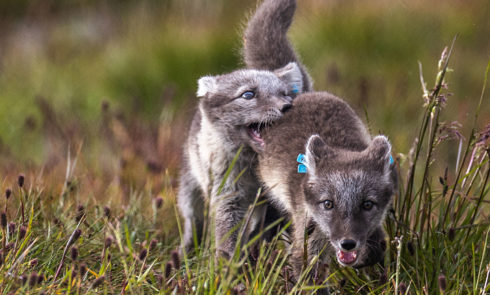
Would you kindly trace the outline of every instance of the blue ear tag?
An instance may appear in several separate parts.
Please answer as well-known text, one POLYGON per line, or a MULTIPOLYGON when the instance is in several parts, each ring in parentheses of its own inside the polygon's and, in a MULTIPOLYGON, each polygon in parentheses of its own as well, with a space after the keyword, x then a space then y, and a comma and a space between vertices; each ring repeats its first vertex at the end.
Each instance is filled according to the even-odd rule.
POLYGON ((298 85, 297 84, 293 84, 293 91, 292 89, 293 93, 297 94, 299 92, 298 85))
POLYGON ((297 162, 303 164, 307 163, 306 162, 306 158, 305 155, 300 153, 299 155, 298 153, 297 162))
POLYGON ((394 160, 391 154, 390 155, 389 163, 391 166, 394 162, 394 160))
POLYGON ((298 165, 298 170, 297 168, 298 173, 307 173, 307 168, 305 164, 306 164, 306 159, 305 155, 300 153, 297 158, 297 162, 301 164, 298 165))

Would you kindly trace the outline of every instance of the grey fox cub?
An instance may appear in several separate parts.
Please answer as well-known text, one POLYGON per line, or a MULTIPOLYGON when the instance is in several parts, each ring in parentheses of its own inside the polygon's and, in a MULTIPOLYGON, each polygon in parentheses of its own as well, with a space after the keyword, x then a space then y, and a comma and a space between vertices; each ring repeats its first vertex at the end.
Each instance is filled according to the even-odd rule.
MULTIPOLYGON (((293 229, 292 263, 298 276, 303 267, 305 250, 310 259, 319 253, 323 259, 327 258, 326 253, 334 252, 340 265, 357 267, 370 265, 382 260, 386 246, 382 224, 396 184, 396 179, 390 155, 391 146, 385 136, 370 137, 362 122, 351 108, 342 100, 327 92, 311 92, 311 81, 303 66, 299 65, 303 74, 303 93, 294 100, 292 109, 261 134, 265 145, 259 153, 258 174, 265 187, 270 189, 269 197, 277 207, 287 213, 292 221, 293 229), (304 237, 308 236, 308 249, 304 249, 304 237)), ((247 66, 265 69, 273 69, 297 58, 286 36, 296 8, 296 0, 264 0, 246 27, 243 56, 247 66)))
MULTIPOLYGON (((197 239, 201 238, 204 219, 205 200, 209 201, 214 217, 216 245, 220 254, 231 256, 236 246, 238 232, 237 227, 242 220, 248 208, 253 202, 260 185, 255 173, 257 161, 256 151, 261 150, 264 144, 261 134, 264 127, 282 117, 284 112, 291 107, 292 98, 303 88, 302 74, 297 64, 292 62, 275 71, 245 69, 218 76, 207 76, 199 79, 197 95, 200 99, 184 149, 184 161, 182 166, 178 196, 178 206, 184 219, 183 246, 190 250, 193 245, 193 231, 197 232, 197 239), (241 152, 231 172, 221 187, 226 172, 241 147, 241 152)), ((260 215, 258 211, 252 221, 252 225, 260 215)))
POLYGON ((305 232, 308 228, 309 237, 307 252, 310 258, 319 254, 325 260, 332 249, 341 265, 359 267, 372 264, 382 260, 385 246, 382 224, 395 187, 395 183, 390 160, 391 145, 384 136, 378 136, 371 140, 361 121, 344 101, 326 92, 312 92, 300 95, 296 98, 290 111, 263 133, 264 151, 259 157, 259 175, 265 186, 271 189, 269 194, 272 202, 289 214, 293 227, 293 244, 292 263, 298 275, 303 266, 305 232))

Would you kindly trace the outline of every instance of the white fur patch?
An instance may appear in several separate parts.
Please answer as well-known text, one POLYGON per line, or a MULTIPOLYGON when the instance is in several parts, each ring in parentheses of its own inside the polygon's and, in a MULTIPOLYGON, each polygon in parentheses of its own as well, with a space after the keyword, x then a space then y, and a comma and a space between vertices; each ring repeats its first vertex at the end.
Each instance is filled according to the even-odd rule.
POLYGON ((391 172, 390 167, 390 166, 391 145, 387 137, 383 135, 379 135, 375 137, 374 137, 371 143, 371 145, 375 144, 380 145, 384 145, 387 149, 386 151, 379 160, 384 162, 383 170, 384 174, 384 181, 389 182, 391 172), (376 141, 379 143, 374 143, 376 141))
MULTIPOLYGON (((361 188, 359 184, 364 182, 366 177, 365 173, 361 170, 353 170, 346 173, 334 173, 329 176, 329 179, 331 183, 336 189, 339 192, 344 196, 355 196, 361 194, 361 188)), ((346 202, 352 199, 348 197, 346 198, 341 198, 338 202, 346 202)))
POLYGON ((290 200, 289 188, 287 184, 287 179, 285 173, 280 169, 269 169, 268 165, 260 165, 260 172, 262 179, 270 190, 270 195, 273 203, 277 205, 281 208, 287 212, 292 212, 293 209, 290 200))
POLYGON ((316 174, 316 164, 314 152, 313 153, 312 147, 313 141, 317 139, 321 139, 319 135, 315 134, 310 136, 305 146, 305 158, 306 162, 305 164, 307 168, 307 172, 310 179, 310 180, 315 178, 316 174))
POLYGON ((197 97, 203 97, 208 93, 213 92, 216 90, 217 86, 217 82, 215 77, 211 76, 204 76, 198 80, 198 87, 197 94, 196 92, 197 97))
POLYGON ((226 170, 230 157, 232 158, 235 154, 231 154, 228 148, 230 145, 218 130, 216 130, 213 125, 208 119, 205 114, 201 112, 202 116, 201 123, 201 128, 200 132, 196 134, 197 138, 197 145, 189 147, 189 165, 190 163, 192 173, 200 185, 206 197, 210 197, 208 193, 212 193, 212 181, 210 172, 226 170))

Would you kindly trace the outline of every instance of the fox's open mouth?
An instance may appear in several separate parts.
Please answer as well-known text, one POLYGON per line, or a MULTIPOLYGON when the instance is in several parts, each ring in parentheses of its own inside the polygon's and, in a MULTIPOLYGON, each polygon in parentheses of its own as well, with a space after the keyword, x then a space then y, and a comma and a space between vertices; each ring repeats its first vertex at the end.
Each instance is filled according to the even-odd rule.
POLYGON ((262 131, 264 128, 273 125, 270 123, 253 123, 247 126, 247 132, 250 137, 256 143, 261 147, 265 147, 265 143, 262 137, 262 131))
POLYGON ((355 263, 357 259, 357 251, 351 251, 347 252, 340 250, 338 250, 336 254, 337 254, 337 258, 340 263, 347 266, 347 265, 351 265, 355 263))
POLYGON ((252 138, 252 140, 259 144, 260 147, 263 147, 265 144, 261 136, 261 132, 263 128, 263 127, 267 126, 265 124, 257 123, 253 123, 247 126, 247 131, 248 135, 252 138))

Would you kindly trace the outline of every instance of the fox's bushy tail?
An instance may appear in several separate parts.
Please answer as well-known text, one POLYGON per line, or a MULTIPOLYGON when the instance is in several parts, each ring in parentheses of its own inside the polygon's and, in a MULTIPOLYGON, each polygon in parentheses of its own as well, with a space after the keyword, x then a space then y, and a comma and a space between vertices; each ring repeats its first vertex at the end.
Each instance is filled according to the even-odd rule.
POLYGON ((303 92, 312 91, 312 82, 310 77, 304 66, 300 63, 296 53, 287 36, 287 32, 291 24, 296 8, 296 0, 264 0, 260 5, 255 13, 249 21, 244 34, 244 40, 243 55, 245 64, 249 68, 268 70, 274 70, 284 66, 290 62, 297 62, 303 75, 303 92))

